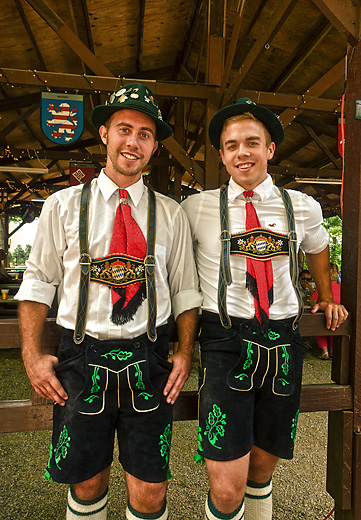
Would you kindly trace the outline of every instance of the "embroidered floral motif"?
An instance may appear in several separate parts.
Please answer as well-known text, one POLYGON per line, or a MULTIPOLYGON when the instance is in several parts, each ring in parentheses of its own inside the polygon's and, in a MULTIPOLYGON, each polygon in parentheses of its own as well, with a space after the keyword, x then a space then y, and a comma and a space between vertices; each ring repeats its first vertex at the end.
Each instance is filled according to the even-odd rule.
MULTIPOLYGON (((252 359, 253 349, 252 350, 253 343, 249 342, 247 344, 247 357, 243 365, 243 370, 245 370, 249 368, 253 363, 252 359)), ((234 377, 237 379, 241 380, 241 381, 246 378, 249 377, 246 373, 242 373, 234 377)))
MULTIPOLYGON (((136 387, 140 389, 141 390, 145 390, 145 385, 143 379, 143 374, 138 363, 134 365, 135 369, 135 377, 137 378, 136 387)), ((146 392, 140 392, 137 397, 142 397, 146 400, 149 400, 153 395, 146 392)))
POLYGON ((92 382, 91 395, 87 398, 83 400, 91 404, 95 399, 100 397, 99 396, 95 394, 100 390, 100 386, 98 385, 97 381, 100 380, 100 376, 98 375, 99 369, 97 365, 94 369, 92 377, 92 382))
POLYGON ((218 442, 218 437, 224 437, 225 433, 224 427, 227 423, 226 422, 226 414, 222 413, 220 408, 214 403, 212 411, 208 413, 208 417, 206 423, 206 429, 204 433, 210 443, 213 446, 218 449, 222 449, 221 447, 216 445, 217 440, 218 442))
POLYGON ((113 360, 117 360, 122 361, 126 360, 132 356, 133 356, 133 353, 128 351, 123 351, 119 349, 117 350, 113 350, 105 354, 101 355, 101 357, 105 357, 106 358, 110 357, 113 360))
POLYGON ((168 463, 169 459, 169 455, 171 442, 172 433, 171 426, 172 425, 168 424, 165 429, 163 433, 163 434, 160 435, 160 439, 159 443, 160 447, 160 452, 161 456, 165 459, 165 463, 163 467, 164 469, 168 463))
POLYGON ((124 255, 109 255, 109 256, 96 259, 91 262, 91 273, 90 280, 93 281, 116 287, 120 287, 128 285, 135 282, 140 282, 145 280, 145 271, 144 260, 124 255))
POLYGON ((297 410, 296 414, 293 420, 292 419, 291 431, 292 449, 294 448, 295 442, 296 433, 298 418, 299 414, 299 410, 297 410))
POLYGON ((289 372, 289 357, 290 357, 285 346, 282 346, 282 352, 283 350, 282 358, 284 358, 284 362, 281 366, 282 372, 287 376, 289 372))
POLYGON ((269 340, 274 341, 280 338, 280 334, 279 334, 275 332, 270 329, 268 329, 267 333, 269 340))
POLYGON ((65 425, 64 425, 63 429, 60 435, 56 446, 54 450, 54 458, 56 465, 60 471, 61 469, 59 465, 59 464, 61 460, 66 458, 68 453, 68 449, 70 446, 70 441, 71 439, 69 435, 68 436, 68 431, 65 425))
POLYGON ((50 469, 50 465, 53 453, 53 446, 51 443, 50 448, 49 457, 47 467, 45 471, 44 478, 46 480, 47 480, 51 481, 52 479, 49 471, 50 469))
POLYGON ((197 434, 198 442, 198 451, 201 453, 196 453, 194 457, 195 462, 199 464, 204 464, 204 457, 200 454, 204 451, 202 443, 203 441, 202 435, 202 431, 201 427, 198 427, 198 436, 197 434))

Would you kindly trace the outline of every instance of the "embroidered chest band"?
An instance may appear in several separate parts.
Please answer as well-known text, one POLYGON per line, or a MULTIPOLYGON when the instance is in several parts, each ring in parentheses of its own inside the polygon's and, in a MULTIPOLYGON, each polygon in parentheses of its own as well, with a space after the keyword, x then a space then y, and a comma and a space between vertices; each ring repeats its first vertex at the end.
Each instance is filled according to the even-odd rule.
POLYGON ((91 261, 90 281, 100 283, 112 287, 122 287, 127 286, 133 283, 142 282, 146 280, 144 259, 133 257, 129 255, 118 255, 108 255, 105 257, 98 258, 91 261))
POLYGON ((284 234, 271 231, 267 229, 261 228, 231 235, 230 253, 260 260, 265 260, 277 256, 289 256, 289 243, 288 236, 284 234))

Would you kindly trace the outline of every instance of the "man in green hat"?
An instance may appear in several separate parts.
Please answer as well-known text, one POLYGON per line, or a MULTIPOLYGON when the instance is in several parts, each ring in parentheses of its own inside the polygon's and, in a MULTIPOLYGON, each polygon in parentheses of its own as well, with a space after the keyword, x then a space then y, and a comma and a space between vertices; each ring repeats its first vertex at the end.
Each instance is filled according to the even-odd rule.
POLYGON ((30 381, 39 395, 54 402, 53 436, 46 478, 69 484, 66 519, 106 520, 108 483, 113 454, 114 436, 117 431, 120 461, 125 471, 128 495, 125 519, 167 519, 166 494, 172 426, 172 407, 189 374, 198 312, 201 302, 188 221, 183 211, 175 201, 149 189, 142 181, 142 173, 160 142, 171 135, 171 128, 165 123, 151 90, 141 83, 129 83, 113 93, 107 104, 94 107, 92 121, 107 149, 106 165, 93 182, 57 192, 47 199, 40 217, 37 234, 17 298, 20 302, 20 311, 24 362, 30 381), (58 303, 57 323, 63 327, 61 344, 56 358, 41 351, 41 338, 44 322, 57 289, 58 303), (170 312, 176 320, 179 344, 177 352, 168 358, 170 312))
POLYGON ((298 287, 297 251, 300 246, 306 254, 307 264, 321 296, 313 312, 319 309, 325 311, 327 328, 334 330, 347 318, 347 310, 334 302, 329 281, 329 237, 322 225, 322 213, 319 204, 312 198, 300 192, 281 190, 274 185, 267 171, 268 162, 283 139, 283 128, 277 116, 265 107, 258 105, 248 98, 241 98, 234 104, 219 111, 212 119, 209 128, 209 136, 230 176, 229 182, 220 189, 205 191, 187 198, 182 204, 190 222, 193 239, 197 246, 196 256, 203 299, 200 336, 201 358, 198 462, 205 459, 210 479, 210 490, 205 507, 207 520, 270 520, 272 516, 272 475, 279 457, 292 459, 299 407, 304 349, 298 330, 298 321, 302 312, 302 302, 298 287))

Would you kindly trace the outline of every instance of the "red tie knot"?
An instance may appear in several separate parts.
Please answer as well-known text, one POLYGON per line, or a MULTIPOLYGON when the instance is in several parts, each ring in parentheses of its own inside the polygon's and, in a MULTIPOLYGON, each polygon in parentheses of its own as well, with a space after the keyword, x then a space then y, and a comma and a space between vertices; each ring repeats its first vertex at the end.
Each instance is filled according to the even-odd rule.
POLYGON ((253 197, 253 191, 251 190, 247 191, 244 191, 243 193, 245 198, 248 199, 253 197))
POLYGON ((125 204, 129 203, 127 201, 128 194, 127 190, 123 189, 119 189, 119 193, 120 201, 121 204, 125 204))

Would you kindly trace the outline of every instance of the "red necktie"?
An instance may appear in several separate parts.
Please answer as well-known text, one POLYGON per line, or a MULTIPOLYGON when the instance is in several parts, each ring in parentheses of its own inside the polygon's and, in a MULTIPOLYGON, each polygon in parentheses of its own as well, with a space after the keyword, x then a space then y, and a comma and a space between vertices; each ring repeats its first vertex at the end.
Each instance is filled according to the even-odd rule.
MULTIPOLYGON (((273 301, 273 273, 271 260, 258 260, 247 257, 246 286, 254 297, 255 315, 264 330, 267 328, 269 316, 269 308, 273 301)), ((246 231, 261 228, 259 220, 251 199, 253 196, 253 190, 243 192, 246 202, 246 231)))
MULTIPOLYGON (((144 260, 146 253, 146 241, 141 230, 131 214, 131 210, 127 199, 128 195, 127 191, 123 189, 119 189, 120 202, 117 208, 113 225, 113 229, 109 252, 109 254, 124 254, 144 260)), ((118 325, 123 324, 131 320, 142 302, 146 296, 145 282, 136 282, 123 287, 111 288, 113 308, 112 315, 112 322, 118 325)))

